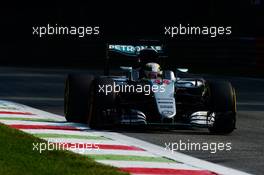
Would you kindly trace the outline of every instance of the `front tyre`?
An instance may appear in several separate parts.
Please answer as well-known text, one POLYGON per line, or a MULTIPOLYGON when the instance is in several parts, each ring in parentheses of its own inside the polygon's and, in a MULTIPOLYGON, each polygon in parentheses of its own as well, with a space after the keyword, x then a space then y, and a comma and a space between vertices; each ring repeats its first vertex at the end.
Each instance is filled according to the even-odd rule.
POLYGON ((88 123, 90 106, 91 100, 90 94, 93 81, 94 81, 94 76, 90 75, 75 75, 69 74, 66 80, 65 86, 64 101, 64 109, 65 117, 68 122, 87 123, 88 123))
POLYGON ((235 90, 232 86, 230 82, 224 81, 208 81, 209 92, 210 96, 210 110, 214 115, 213 124, 209 126, 208 130, 209 129, 210 133, 215 134, 230 134, 236 127, 236 111, 237 113, 236 104, 236 95, 235 90))

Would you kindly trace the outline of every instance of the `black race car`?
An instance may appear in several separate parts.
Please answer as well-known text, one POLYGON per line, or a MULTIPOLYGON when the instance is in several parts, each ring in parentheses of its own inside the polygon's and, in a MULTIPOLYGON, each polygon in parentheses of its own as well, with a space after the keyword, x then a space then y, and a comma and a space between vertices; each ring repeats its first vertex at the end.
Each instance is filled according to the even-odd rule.
MULTIPOLYGON (((148 46, 114 45, 108 45, 109 52, 115 53, 125 57, 131 56, 135 64, 129 65, 124 65, 120 67, 121 71, 115 70, 113 74, 110 73, 111 62, 109 57, 108 57, 104 75, 100 76, 92 75, 68 75, 66 82, 64 103, 65 105, 65 116, 68 122, 74 122, 87 123, 92 128, 103 128, 107 126, 123 125, 152 126, 163 126, 172 127, 181 125, 186 126, 190 126, 207 127, 211 133, 220 134, 226 134, 230 133, 235 129, 236 123, 236 96, 235 91, 230 82, 207 79, 188 73, 183 69, 177 69, 176 71, 166 70, 155 72, 159 67, 159 56, 155 56, 162 50, 162 46, 148 46), (154 75, 150 73, 150 77, 145 77, 145 65, 149 64, 154 71, 154 75)), ((124 63, 129 64, 130 60, 124 63)))

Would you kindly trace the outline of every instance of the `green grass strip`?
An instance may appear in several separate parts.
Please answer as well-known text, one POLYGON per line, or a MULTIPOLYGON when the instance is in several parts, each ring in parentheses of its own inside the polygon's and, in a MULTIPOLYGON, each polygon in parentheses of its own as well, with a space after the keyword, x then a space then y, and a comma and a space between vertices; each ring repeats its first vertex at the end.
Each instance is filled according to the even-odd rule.
POLYGON ((51 119, 47 119, 33 118, 27 118, 13 117, 0 117, 0 120, 13 120, 28 121, 43 122, 56 122, 56 120, 51 119))
POLYGON ((34 136, 42 138, 64 138, 77 139, 81 139, 96 140, 111 140, 107 138, 102 136, 97 136, 81 135, 77 135, 67 134, 63 134, 47 133, 36 133, 38 134, 33 134, 34 136))
POLYGON ((162 162, 171 163, 175 163, 176 161, 163 157, 154 157, 142 156, 126 155, 110 155, 112 154, 103 155, 97 154, 99 155, 91 155, 87 156, 93 158, 91 159, 100 160, 107 160, 124 161, 136 161, 153 162, 162 162))
POLYGON ((74 152, 60 150, 54 151, 43 151, 41 154, 38 150, 33 150, 33 143, 44 143, 48 144, 46 141, 23 132, 0 124, 0 174, 7 175, 20 175, 18 174, 32 175, 36 174, 39 175, 45 175, 49 174, 56 175, 98 175, 128 175, 128 173, 119 172, 117 168, 100 164, 91 159, 86 156, 73 153, 74 152))

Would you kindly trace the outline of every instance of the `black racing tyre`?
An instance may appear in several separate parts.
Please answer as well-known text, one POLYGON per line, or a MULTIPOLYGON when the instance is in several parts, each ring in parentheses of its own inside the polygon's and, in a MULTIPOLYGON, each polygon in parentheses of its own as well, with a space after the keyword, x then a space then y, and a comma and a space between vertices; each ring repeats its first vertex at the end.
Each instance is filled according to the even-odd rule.
POLYGON ((215 113, 214 124, 208 128, 211 133, 216 134, 227 134, 232 133, 236 126, 236 97, 235 90, 232 86, 230 82, 224 81, 208 81, 210 98, 210 112, 214 112, 215 113))
POLYGON ((93 98, 92 107, 93 111, 90 123, 90 127, 93 128, 100 129, 107 125, 109 125, 108 120, 106 117, 106 109, 110 109, 114 107, 116 102, 116 94, 113 89, 114 87, 114 80, 109 78, 98 78, 94 80, 93 89, 92 100, 93 98), (106 90, 108 91, 106 94, 106 90))
POLYGON ((89 116, 90 100, 91 93, 90 93, 92 85, 92 83, 94 80, 94 76, 90 75, 68 75, 65 85, 64 102, 64 109, 65 117, 68 122, 87 123, 88 121, 89 116))

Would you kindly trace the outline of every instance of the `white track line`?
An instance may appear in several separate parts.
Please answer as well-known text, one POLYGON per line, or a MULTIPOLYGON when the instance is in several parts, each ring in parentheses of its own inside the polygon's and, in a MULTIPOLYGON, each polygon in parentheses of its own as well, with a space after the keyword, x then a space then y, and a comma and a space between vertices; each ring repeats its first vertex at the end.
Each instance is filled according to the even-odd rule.
POLYGON ((69 150, 74 152, 76 153, 80 153, 86 155, 119 155, 134 156, 138 156, 155 157, 161 157, 159 156, 158 156, 149 152, 145 151, 137 151, 129 150, 131 151, 123 150, 105 150, 101 149, 97 150, 93 149, 89 150, 83 150, 69 149, 69 150))

